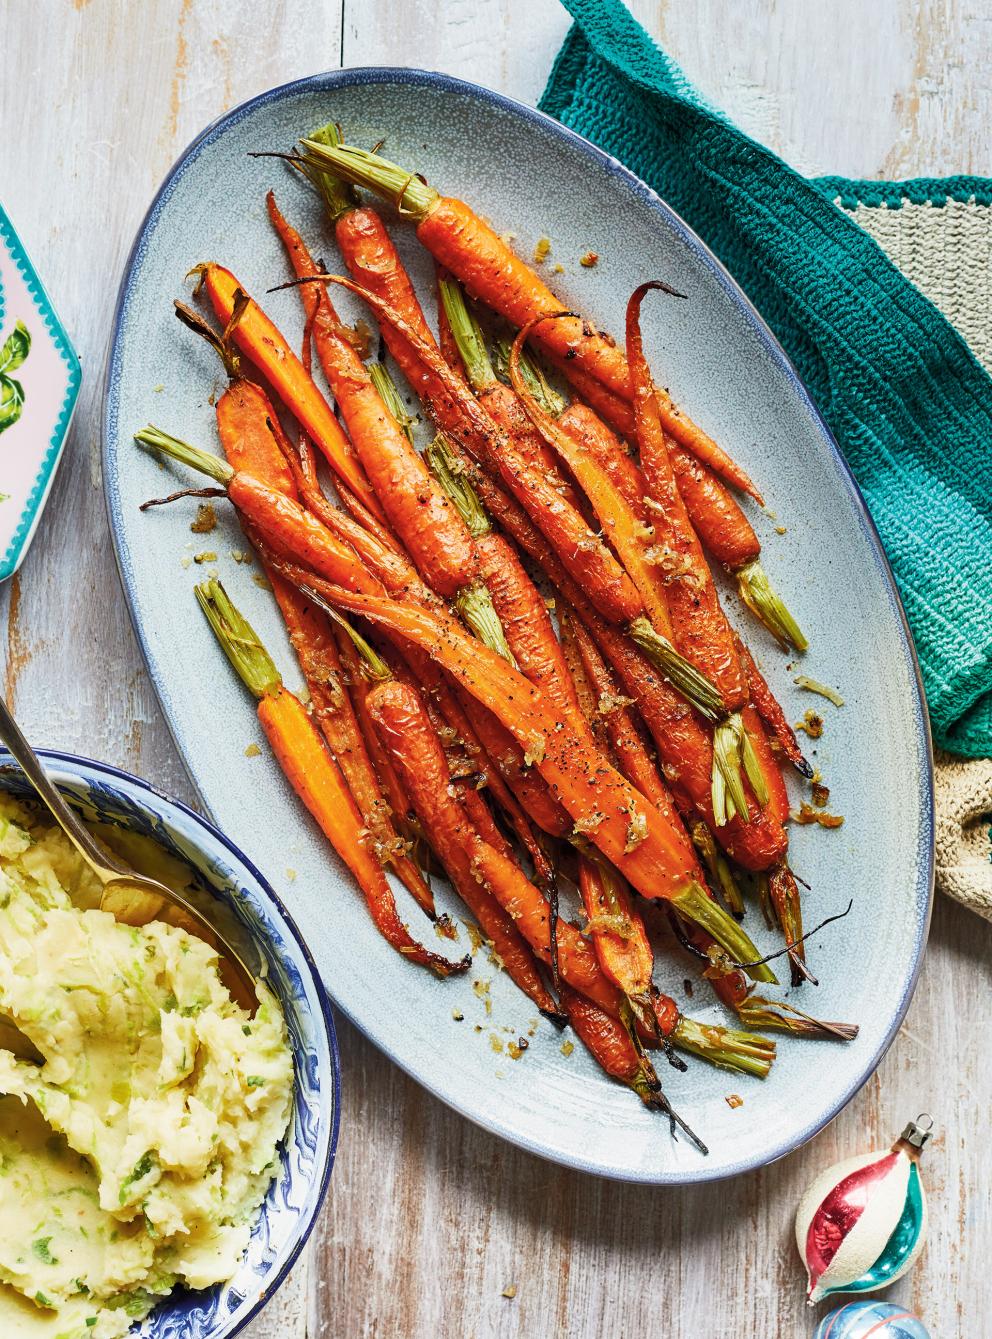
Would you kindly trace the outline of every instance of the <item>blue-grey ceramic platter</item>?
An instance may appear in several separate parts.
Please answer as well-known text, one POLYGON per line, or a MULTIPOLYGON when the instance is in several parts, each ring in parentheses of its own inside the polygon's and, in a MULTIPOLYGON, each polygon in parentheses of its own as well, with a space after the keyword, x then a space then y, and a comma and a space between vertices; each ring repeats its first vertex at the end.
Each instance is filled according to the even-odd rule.
MULTIPOLYGON (((675 215, 623 167, 550 120, 501 96, 439 75, 403 70, 339 71, 278 88, 233 111, 202 134, 169 175, 140 230, 123 282, 107 382, 104 454, 107 498, 124 587, 153 681, 189 771, 214 816, 273 881, 291 907, 334 1000, 385 1053, 451 1106, 499 1136, 567 1165, 629 1180, 672 1184, 726 1176, 760 1166, 800 1145, 842 1108, 876 1067, 908 1006, 926 937, 932 886, 932 823, 929 740, 914 656, 887 564, 851 476, 789 363, 732 281, 675 215), (469 201, 529 257, 541 235, 550 236, 560 294, 607 329, 620 330, 625 296, 642 279, 661 276, 691 296, 689 302, 651 304, 646 319, 647 348, 664 383, 757 479, 787 532, 757 513, 768 565, 813 642, 804 672, 839 687, 848 704, 840 710, 796 690, 784 656, 752 627, 748 634, 792 717, 822 706, 828 725, 814 752, 846 823, 839 831, 799 828, 793 834, 794 867, 810 884, 808 922, 856 903, 809 951, 823 985, 795 993, 794 1003, 828 1018, 860 1022, 859 1040, 847 1046, 785 1040, 766 1084, 719 1073, 700 1062, 666 1080, 671 1097, 710 1145, 705 1159, 598 1072, 579 1046, 566 1057, 559 1034, 542 1021, 523 1058, 515 1062, 492 1046, 527 1028, 534 1010, 481 955, 470 980, 440 982, 402 960, 374 933, 360 899, 268 756, 244 756, 259 734, 252 705, 219 654, 191 592, 203 569, 187 560, 209 546, 220 573, 295 685, 300 679, 271 598, 229 554, 245 545, 229 515, 206 541, 189 533, 192 503, 140 515, 139 502, 180 486, 181 472, 163 468, 133 445, 130 434, 149 420, 190 440, 216 447, 209 395, 224 386, 213 354, 181 329, 169 311, 190 267, 208 258, 225 262, 257 297, 288 274, 266 216, 263 194, 270 185, 317 255, 336 264, 334 244, 307 189, 278 160, 248 158, 251 150, 286 150, 299 135, 333 118, 361 145, 385 139, 390 155, 469 201), (577 263, 591 249, 601 256, 595 269, 577 263), (488 996, 475 993, 471 979, 492 982, 488 996), (744 1104, 732 1110, 724 1098, 736 1091, 744 1104)), ((263 301, 293 341, 303 333, 297 295, 286 290, 263 301)), ((397 223, 397 238, 424 296, 431 291, 431 270, 410 229, 397 223)), ((684 1002, 685 961, 661 961, 658 981, 684 1002)), ((722 1015, 700 986, 688 1011, 714 1021, 722 1015)), ((753 911, 747 925, 765 952, 780 945, 753 911)), ((411 905, 408 919, 428 938, 432 929, 411 905)), ((350 320, 361 312, 342 296, 340 307, 350 320)))
MULTIPOLYGON (((280 1153, 280 1162, 240 1270, 228 1284, 203 1291, 179 1290, 161 1303, 134 1332, 141 1339, 228 1339, 242 1330, 282 1283, 307 1239, 327 1189, 337 1141, 340 1101, 340 1080, 337 1045, 330 1010, 314 964, 296 926, 258 869, 230 840, 199 815, 135 777, 107 765, 52 751, 41 753, 49 774, 86 821, 110 824, 150 837, 192 869, 201 887, 217 899, 257 950, 259 966, 284 1010, 294 1056, 295 1084, 291 1125, 280 1153)), ((6 750, 0 749, 0 790, 25 798, 33 797, 32 787, 6 750)))

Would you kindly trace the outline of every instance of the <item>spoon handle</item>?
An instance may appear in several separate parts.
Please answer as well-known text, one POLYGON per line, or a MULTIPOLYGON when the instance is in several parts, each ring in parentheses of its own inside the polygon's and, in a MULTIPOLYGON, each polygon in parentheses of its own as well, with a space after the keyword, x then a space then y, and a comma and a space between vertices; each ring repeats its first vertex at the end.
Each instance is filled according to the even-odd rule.
POLYGON ((22 733, 2 697, 0 697, 0 737, 56 821, 85 859, 104 880, 119 875, 122 871, 109 864, 106 854, 96 844, 85 827, 49 778, 40 760, 22 733))

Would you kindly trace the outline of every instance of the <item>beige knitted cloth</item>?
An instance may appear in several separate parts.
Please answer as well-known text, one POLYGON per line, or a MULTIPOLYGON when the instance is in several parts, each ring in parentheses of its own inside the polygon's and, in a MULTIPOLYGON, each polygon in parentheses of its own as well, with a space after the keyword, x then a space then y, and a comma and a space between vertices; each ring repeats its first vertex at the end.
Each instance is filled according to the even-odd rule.
MULTIPOLYGON (((903 202, 900 207, 859 204, 851 214, 875 239, 913 283, 938 306, 968 342, 976 356, 992 374, 992 209, 988 205, 950 200, 940 205, 903 202)), ((992 920, 992 848, 989 841, 992 818, 992 760, 963 760, 938 751, 935 758, 936 820, 936 883, 939 890, 987 918, 992 920)))

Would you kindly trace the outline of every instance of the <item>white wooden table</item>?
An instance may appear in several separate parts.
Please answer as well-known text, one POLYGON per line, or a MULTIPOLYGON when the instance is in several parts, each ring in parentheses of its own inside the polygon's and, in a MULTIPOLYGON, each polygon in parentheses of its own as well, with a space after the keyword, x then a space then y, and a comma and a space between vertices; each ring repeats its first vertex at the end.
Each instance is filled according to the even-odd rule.
MULTIPOLYGON (((495 1141, 428 1097, 341 1022, 345 1102, 336 1172, 308 1262, 252 1331, 254 1338, 393 1339, 657 1335, 677 1339, 756 1335, 798 1339, 812 1332, 790 1229, 797 1198, 814 1173, 838 1157, 888 1142, 907 1117, 928 1108, 941 1130, 926 1158, 933 1222, 926 1256, 892 1294, 925 1314, 935 1339, 992 1334, 986 1253, 992 1225, 987 1146, 992 1083, 988 1041, 991 928, 958 907, 939 905, 921 985, 898 1041, 867 1088, 813 1145, 779 1164, 732 1183, 679 1192, 626 1188, 560 1170, 495 1141)), ((104 515, 99 459, 101 384, 114 297, 131 238, 156 185, 179 151, 209 119, 272 84, 342 64, 418 65, 464 76, 534 102, 568 23, 556 0, 216 0, 8 0, 0 8, 2 68, 0 190, 84 359, 84 389, 66 458, 30 559, 0 597, 5 693, 34 742, 80 752, 132 769, 190 801, 193 797, 142 667, 120 591, 104 515)), ((638 0, 633 8, 713 100, 803 171, 886 177, 967 172, 992 175, 992 33, 987 0, 696 0, 685 5, 638 0)))

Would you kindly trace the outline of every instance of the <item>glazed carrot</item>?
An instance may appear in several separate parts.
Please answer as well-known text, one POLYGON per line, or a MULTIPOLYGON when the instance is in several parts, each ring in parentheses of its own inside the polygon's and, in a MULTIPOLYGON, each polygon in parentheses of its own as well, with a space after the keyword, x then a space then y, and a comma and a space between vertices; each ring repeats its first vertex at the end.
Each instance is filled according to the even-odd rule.
MULTIPOLYGON (((564 500, 578 511, 581 503, 572 485, 564 478, 557 460, 540 433, 535 430, 512 388, 499 379, 489 354, 481 327, 469 309, 461 287, 448 276, 439 285, 440 309, 470 386, 495 423, 513 438, 515 446, 530 466, 538 468, 564 500)), ((542 378, 534 389, 550 399, 555 394, 542 378)))
MULTIPOLYGON (((471 696, 459 698, 430 659, 415 647, 403 646, 402 651, 418 681, 435 699, 448 727, 476 754, 488 787, 531 857, 542 886, 551 889, 554 883, 553 871, 531 828, 529 817, 557 836, 568 829, 567 817, 538 777, 527 770, 522 750, 509 732, 471 696), (526 804, 526 814, 512 788, 520 792, 520 801, 526 804)), ((429 607, 432 596, 424 600, 418 590, 421 584, 410 566, 407 579, 400 574, 399 585, 393 586, 396 572, 375 565, 381 554, 372 553, 371 536, 365 536, 365 543, 375 575, 385 578, 386 589, 405 598, 409 595, 429 607)), ((273 561, 277 570, 296 584, 306 584, 312 575, 308 569, 277 558, 273 561)), ((356 543, 361 547, 361 538, 356 536, 356 543)), ((392 568, 405 560, 397 559, 392 568)))
MULTIPOLYGON (((638 1007, 638 1019, 654 1020, 651 992, 654 957, 643 921, 622 881, 608 865, 589 856, 579 855, 579 889, 588 919, 585 931, 592 939, 598 961, 606 976, 638 1007)), ((658 1026, 653 1021, 648 1026, 658 1026)))
MULTIPOLYGON (((542 895, 507 856, 484 840, 468 818, 457 794, 453 794, 446 760, 417 695, 411 688, 396 684, 374 691, 371 704, 380 738, 398 767, 436 851, 461 892, 463 883, 488 889, 529 944, 546 961, 551 961, 551 910, 542 895)), ((561 970, 576 986, 616 1013, 620 1008, 615 989, 601 975, 590 945, 571 925, 558 924, 558 951, 561 970)))
MULTIPOLYGON (((366 702, 374 684, 362 670, 362 664, 351 636, 338 625, 334 625, 333 633, 343 676, 366 749, 393 812, 403 823, 411 827, 417 822, 409 799, 389 758, 382 747, 366 702)), ((273 573, 284 586, 290 584, 281 574, 273 573)), ((390 669, 395 673, 395 667, 390 664, 390 669)))
POLYGON ((632 295, 627 307, 627 353, 634 390, 634 403, 641 468, 647 485, 657 541, 670 555, 666 576, 673 622, 680 647, 712 678, 722 695, 728 711, 739 711, 747 701, 747 688, 731 630, 720 606, 715 586, 678 491, 657 406, 652 379, 643 351, 639 319, 641 301, 646 293, 660 284, 641 284, 632 295))
MULTIPOLYGON (((377 778, 350 701, 340 686, 341 669, 333 636, 325 620, 300 591, 268 569, 267 574, 310 691, 314 715, 356 801, 378 859, 391 866, 424 910, 433 917, 434 909, 432 894, 390 820, 390 809, 377 778)), ((299 496, 285 457, 289 446, 266 392, 241 375, 240 360, 227 332, 220 338, 197 314, 179 302, 175 304, 177 316, 193 331, 207 339, 221 357, 229 376, 229 386, 215 406, 218 434, 226 457, 234 469, 252 472, 261 482, 295 500, 299 496)), ((235 322, 243 314, 247 298, 235 302, 235 322)))
MULTIPOLYGON (((669 640, 644 617, 644 604, 639 590, 601 544, 599 548, 613 563, 617 579, 601 570, 596 581, 580 581, 601 609, 608 594, 614 616, 623 619, 622 608, 638 608, 640 612, 629 624, 631 634, 663 668, 663 672, 691 699, 698 709, 716 717, 720 712, 720 699, 713 686, 678 653, 669 640), (621 603, 612 606, 615 597, 621 603)), ((454 376, 435 348, 430 346, 395 312, 375 295, 342 276, 326 275, 328 281, 338 283, 359 294, 396 333, 402 335, 435 379, 441 383, 470 432, 459 429, 462 439, 469 435, 474 443, 473 452, 491 453, 509 487, 514 487, 514 475, 506 470, 513 443, 495 425, 465 385, 454 376)), ((598 552, 595 541, 590 535, 581 551, 566 548, 563 560, 568 566, 570 559, 592 560, 598 552)), ((556 495, 541 509, 542 525, 563 514, 566 504, 556 495)), ((615 493, 604 474, 600 472, 599 500, 615 501, 615 493)))
POLYGON ((576 1033, 606 1074, 632 1088, 648 1107, 664 1109, 667 1104, 661 1093, 653 1068, 645 1065, 646 1058, 633 1042, 627 1029, 614 1017, 585 997, 564 985, 560 990, 561 1002, 576 1033))
MULTIPOLYGON (((351 441, 383 510, 420 572, 443 598, 451 599, 478 580, 478 559, 468 530, 389 411, 353 345, 341 334, 341 324, 324 284, 306 282, 298 287, 319 359, 346 424, 351 441)), ((269 214, 298 278, 312 278, 320 273, 297 231, 285 221, 270 190, 267 200, 269 214)))
MULTIPOLYGON (((711 470, 686 451, 669 435, 665 438, 678 490, 690 521, 704 548, 735 580, 743 602, 783 646, 789 644, 804 652, 808 643, 780 596, 773 589, 759 557, 761 549, 758 537, 735 497, 711 470)), ((626 448, 613 429, 630 440, 636 440, 636 423, 631 407, 620 402, 590 377, 572 377, 574 386, 589 403, 575 402, 567 409, 557 411, 560 424, 574 437, 578 438, 608 472, 630 506, 640 515, 647 490, 640 467, 627 455, 626 448), (618 416, 616 406, 621 406, 624 412, 618 416)))
MULTIPOLYGON (((336 174, 350 182, 368 188, 398 203, 402 213, 416 223, 418 237, 439 263, 452 272, 474 296, 520 327, 537 318, 564 311, 564 306, 529 265, 525 264, 501 237, 462 201, 442 197, 418 178, 372 153, 345 145, 332 146, 305 139, 303 146, 305 160, 315 169, 336 174)), ((622 400, 634 400, 630 374, 623 352, 579 317, 548 323, 538 328, 540 345, 561 360, 567 375, 572 364, 591 374, 622 400)), ((746 473, 704 432, 674 405, 667 393, 658 392, 659 411, 667 431, 734 486, 761 500, 760 495, 746 473)))
POLYGON ((684 815, 694 814, 714 827, 719 842, 738 863, 751 870, 769 870, 781 860, 788 846, 784 829, 755 805, 746 824, 736 815, 723 827, 715 828, 711 794, 712 744, 689 709, 635 646, 601 618, 559 561, 542 536, 511 497, 480 472, 472 481, 492 516, 538 566, 577 613, 620 680, 624 692, 634 699, 658 751, 670 788, 684 815))
MULTIPOLYGON (((343 671, 336 643, 325 617, 302 593, 271 570, 267 574, 310 692, 312 714, 345 778, 367 830, 369 845, 381 864, 391 866, 426 913, 433 917, 435 913, 433 897, 419 870, 407 854, 407 843, 400 838, 390 819, 391 808, 379 784, 350 699, 343 687, 343 671)), ((400 819, 405 810, 398 809, 400 819)))
MULTIPOLYGON (((375 515, 381 516, 381 511, 349 443, 330 407, 298 358, 277 328, 252 298, 233 332, 233 340, 258 367, 272 388, 305 429, 324 455, 334 472, 375 515)), ((232 319, 237 293, 246 292, 230 271, 213 262, 196 267, 218 319, 226 325, 232 319)))
POLYGON ((246 522, 276 554, 310 567, 331 581, 356 584, 356 588, 372 593, 384 591, 384 586, 361 565, 354 550, 334 534, 315 516, 293 498, 244 472, 235 470, 226 462, 150 425, 135 434, 135 440, 162 452, 215 480, 224 490, 246 522))
POLYGON ((414 940, 398 916, 392 893, 381 867, 363 839, 364 823, 342 776, 303 704, 285 688, 277 669, 249 624, 232 604, 220 583, 213 579, 196 588, 197 599, 232 666, 258 701, 259 722, 288 781, 358 882, 378 930, 399 953, 443 976, 467 969, 471 959, 452 962, 432 952, 414 940))
MULTIPOLYGON (((422 648, 500 720, 525 750, 577 826, 645 897, 668 899, 686 915, 704 925, 732 952, 749 961, 758 955, 745 934, 707 896, 691 876, 681 837, 599 752, 583 744, 574 731, 558 719, 556 711, 540 691, 498 655, 471 639, 449 615, 319 583, 316 588, 339 607, 357 613, 422 648)), ((763 966, 753 969, 761 974, 769 970, 763 966)))
POLYGON ((595 697, 597 714, 604 723, 605 731, 621 771, 674 825, 679 823, 671 796, 646 745, 632 711, 632 699, 622 698, 615 680, 594 642, 580 621, 566 616, 565 625, 574 640, 584 673, 590 683, 595 697))
POLYGON ((554 1016, 558 1014, 554 1000, 543 983, 533 955, 513 920, 475 875, 467 833, 471 825, 463 806, 452 796, 452 778, 442 745, 431 725, 418 694, 414 689, 393 680, 377 685, 369 696, 369 709, 381 741, 399 771, 432 846, 462 898, 493 945, 510 976, 541 1010, 554 1016))
POLYGON ((796 735, 783 710, 757 666, 746 644, 738 638, 738 650, 747 677, 751 701, 761 719, 771 732, 783 753, 797 770, 807 779, 813 777, 813 769, 802 753, 796 735))
POLYGON ((529 680, 547 693, 566 719, 592 742, 585 717, 579 705, 574 683, 543 599, 521 563, 512 545, 494 531, 471 481, 461 471, 456 452, 441 434, 427 449, 428 460, 441 486, 459 511, 475 540, 480 559, 481 572, 506 635, 508 644, 517 665, 529 680))

